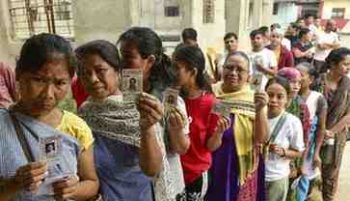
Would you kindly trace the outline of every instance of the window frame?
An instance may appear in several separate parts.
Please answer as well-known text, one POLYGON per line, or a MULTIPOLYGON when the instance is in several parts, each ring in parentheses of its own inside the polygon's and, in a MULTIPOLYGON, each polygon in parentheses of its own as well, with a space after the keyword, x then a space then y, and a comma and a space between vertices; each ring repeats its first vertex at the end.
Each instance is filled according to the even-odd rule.
POLYGON ((346 10, 346 8, 332 8, 331 15, 331 19, 344 19, 346 10))
POLYGON ((179 17, 180 15, 180 7, 178 6, 164 6, 164 13, 165 17, 179 17))

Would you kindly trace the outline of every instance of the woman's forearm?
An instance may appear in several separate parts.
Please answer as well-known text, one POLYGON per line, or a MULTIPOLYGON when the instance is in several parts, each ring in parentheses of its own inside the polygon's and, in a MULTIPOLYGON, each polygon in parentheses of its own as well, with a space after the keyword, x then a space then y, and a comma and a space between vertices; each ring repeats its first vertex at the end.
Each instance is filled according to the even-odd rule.
POLYGON ((215 133, 208 139, 207 143, 207 147, 210 151, 214 151, 220 147, 222 143, 222 139, 223 133, 215 133))
POLYGON ((187 151, 190 145, 190 142, 188 137, 184 134, 182 130, 178 130, 180 131, 170 131, 168 132, 169 134, 171 150, 179 154, 185 154, 187 151))
POLYGON ((347 125, 350 125, 350 114, 349 114, 345 116, 337 123, 330 129, 329 130, 336 134, 343 131, 347 125))
POLYGON ((86 200, 92 197, 97 195, 98 191, 98 185, 99 187, 98 180, 86 180, 79 182, 76 187, 75 194, 74 196, 73 196, 75 200, 86 200))
POLYGON ((293 159, 302 157, 303 153, 303 152, 298 151, 291 149, 285 149, 284 157, 288 158, 289 159, 293 159))
POLYGON ((254 141, 256 145, 263 144, 267 141, 267 137, 269 132, 269 127, 267 115, 267 111, 266 107, 256 112, 256 114, 254 124, 254 141))
POLYGON ((94 156, 93 151, 93 146, 92 144, 89 148, 83 151, 82 152, 79 157, 79 165, 78 174, 80 178, 80 182, 75 186, 75 189, 73 198, 76 200, 86 200, 92 197, 97 195, 99 187, 99 181, 96 173, 94 156))
POLYGON ((316 137, 316 141, 315 154, 319 155, 320 153, 320 151, 324 141, 326 129, 326 122, 327 110, 325 110, 320 114, 319 129, 316 137))
POLYGON ((148 129, 141 132, 141 144, 139 152, 140 160, 140 166, 143 171, 147 176, 151 176, 152 177, 156 175, 160 172, 162 160, 162 155, 160 147, 156 137, 156 133, 155 126, 152 126, 152 127, 148 129))

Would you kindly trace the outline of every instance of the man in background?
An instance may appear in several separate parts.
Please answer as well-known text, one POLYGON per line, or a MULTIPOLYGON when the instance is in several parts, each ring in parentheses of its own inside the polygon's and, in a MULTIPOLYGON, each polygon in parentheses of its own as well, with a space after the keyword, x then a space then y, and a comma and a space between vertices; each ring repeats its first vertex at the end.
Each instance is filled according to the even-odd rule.
POLYGON ((317 72, 318 73, 324 73, 326 70, 325 64, 325 60, 329 54, 332 50, 337 48, 340 47, 339 35, 332 30, 336 30, 336 22, 333 20, 328 20, 326 24, 325 31, 320 33, 317 37, 316 42, 316 49, 314 57, 314 65, 317 72))
POLYGON ((185 28, 182 32, 182 40, 184 44, 192 46, 198 46, 197 37, 197 31, 195 29, 191 28, 185 28))
POLYGON ((285 47, 282 43, 284 36, 282 29, 277 28, 272 31, 271 30, 270 39, 271 43, 267 48, 273 51, 276 57, 277 62, 278 66, 278 70, 279 70, 285 67, 294 67, 294 60, 292 52, 285 47))
POLYGON ((238 37, 235 33, 231 32, 229 32, 225 34, 224 39, 225 51, 216 61, 216 77, 217 81, 221 80, 222 76, 223 66, 225 62, 228 55, 238 50, 238 37))
POLYGON ((277 72, 277 61, 274 53, 270 50, 265 47, 264 40, 264 33, 259 29, 251 32, 250 35, 252 50, 252 51, 249 55, 251 59, 252 63, 252 75, 254 76, 262 74, 262 78, 261 82, 264 89, 269 79, 269 78, 274 76, 277 72))

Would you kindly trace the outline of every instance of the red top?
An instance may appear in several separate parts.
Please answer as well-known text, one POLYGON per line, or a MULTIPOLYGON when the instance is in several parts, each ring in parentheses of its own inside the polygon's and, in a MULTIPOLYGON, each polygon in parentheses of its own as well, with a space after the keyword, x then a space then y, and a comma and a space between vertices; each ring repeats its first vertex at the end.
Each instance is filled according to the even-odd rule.
POLYGON ((208 170, 211 165, 212 159, 210 150, 208 150, 206 145, 207 141, 212 134, 216 126, 218 120, 218 116, 211 113, 212 108, 215 103, 215 99, 214 95, 210 94, 204 94, 197 98, 193 99, 189 99, 185 100, 186 107, 188 115, 189 115, 190 131, 189 135, 190 139, 190 146, 186 154, 181 155, 181 161, 184 173, 185 183, 189 184, 196 180, 202 173, 208 170))
POLYGON ((77 106, 78 109, 85 100, 86 100, 89 95, 88 94, 85 90, 77 76, 74 76, 72 80, 71 86, 73 98, 75 99, 77 106))

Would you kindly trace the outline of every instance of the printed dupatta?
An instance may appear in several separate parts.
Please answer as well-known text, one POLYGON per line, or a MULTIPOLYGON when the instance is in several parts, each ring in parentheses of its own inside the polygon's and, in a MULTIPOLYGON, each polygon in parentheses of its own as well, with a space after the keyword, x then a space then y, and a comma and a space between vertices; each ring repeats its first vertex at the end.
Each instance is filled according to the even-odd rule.
MULTIPOLYGON (((81 117, 86 121, 93 131, 98 131, 98 133, 110 139, 117 140, 126 144, 135 146, 139 148, 140 146, 141 134, 139 125, 140 115, 134 103, 123 102, 121 96, 111 96, 102 102, 96 102, 89 100, 82 105, 80 111, 81 117)), ((170 167, 167 159, 163 136, 164 130, 159 122, 156 127, 156 138, 161 149, 163 161, 162 164, 161 171, 158 175, 154 177, 153 182, 155 201, 166 201, 171 200, 171 196, 174 194, 170 184, 172 183, 169 175, 170 167)))

